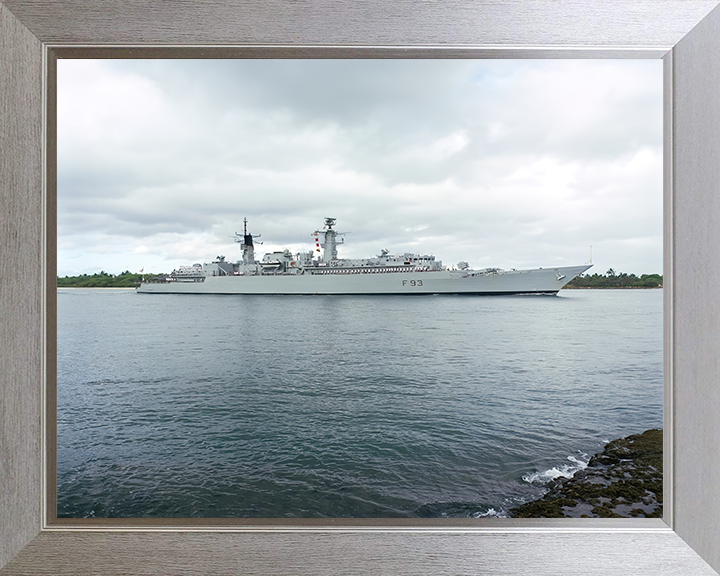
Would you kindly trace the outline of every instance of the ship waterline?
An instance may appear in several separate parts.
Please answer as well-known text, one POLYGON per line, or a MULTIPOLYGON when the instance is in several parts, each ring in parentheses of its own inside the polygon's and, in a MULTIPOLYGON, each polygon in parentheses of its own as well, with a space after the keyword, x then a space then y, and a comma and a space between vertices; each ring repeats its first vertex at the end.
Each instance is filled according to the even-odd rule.
POLYGON ((222 255, 210 263, 182 267, 160 281, 144 282, 136 289, 140 293, 197 294, 333 295, 396 295, 463 294, 474 295, 555 294, 574 278, 589 268, 591 264, 573 266, 527 269, 523 270, 491 268, 472 270, 465 261, 458 263, 456 268, 446 267, 433 256, 408 253, 392 255, 385 249, 376 257, 364 259, 338 259, 337 252, 337 236, 343 235, 334 231, 335 218, 326 218, 324 229, 314 232, 317 253, 323 246, 324 254, 320 256, 313 251, 293 254, 288 250, 266 254, 262 261, 255 261, 253 235, 247 233, 247 219, 243 235, 236 233, 236 242, 240 242, 244 257, 236 262, 227 262, 222 255))

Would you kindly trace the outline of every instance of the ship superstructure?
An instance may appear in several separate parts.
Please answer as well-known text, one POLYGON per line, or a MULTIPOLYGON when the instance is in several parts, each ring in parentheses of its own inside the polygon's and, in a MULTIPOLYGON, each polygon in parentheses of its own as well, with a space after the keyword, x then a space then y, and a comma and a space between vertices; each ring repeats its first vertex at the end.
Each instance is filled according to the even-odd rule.
POLYGON ((326 218, 322 229, 314 231, 315 248, 306 252, 293 253, 288 249, 265 254, 260 262, 255 260, 253 239, 261 236, 249 234, 245 218, 243 233, 235 233, 234 240, 241 246, 242 258, 235 262, 226 261, 225 256, 218 256, 210 263, 181 267, 159 281, 142 283, 136 291, 143 293, 283 294, 512 294, 525 293, 555 294, 573 278, 588 269, 590 265, 520 270, 504 270, 497 268, 471 269, 467 262, 459 262, 456 267, 446 267, 432 255, 413 253, 392 254, 383 248, 378 256, 362 259, 341 259, 337 253, 338 237, 345 234, 335 231, 336 218, 326 218))

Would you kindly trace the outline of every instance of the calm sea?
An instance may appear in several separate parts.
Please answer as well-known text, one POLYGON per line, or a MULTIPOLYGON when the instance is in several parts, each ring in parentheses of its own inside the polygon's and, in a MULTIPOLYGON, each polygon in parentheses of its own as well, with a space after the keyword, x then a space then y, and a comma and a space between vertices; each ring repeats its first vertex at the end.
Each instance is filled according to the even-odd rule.
POLYGON ((662 426, 662 290, 564 290, 557 296, 474 297, 470 296, 266 296, 142 295, 124 289, 59 289, 58 294, 58 517, 473 517, 506 515, 508 509, 542 494, 547 480, 579 470, 610 439, 662 426))

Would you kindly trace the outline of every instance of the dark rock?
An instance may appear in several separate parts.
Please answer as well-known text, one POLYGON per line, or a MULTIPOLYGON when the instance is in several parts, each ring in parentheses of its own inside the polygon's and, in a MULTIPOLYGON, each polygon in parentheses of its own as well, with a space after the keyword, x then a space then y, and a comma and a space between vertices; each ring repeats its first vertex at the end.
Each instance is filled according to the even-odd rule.
POLYGON ((653 429, 643 433, 612 441, 605 446, 603 452, 592 457, 586 469, 577 473, 573 477, 554 480, 547 485, 548 491, 543 497, 510 510, 510 516, 530 518, 585 517, 662 517, 662 473, 663 467, 662 430, 653 429))

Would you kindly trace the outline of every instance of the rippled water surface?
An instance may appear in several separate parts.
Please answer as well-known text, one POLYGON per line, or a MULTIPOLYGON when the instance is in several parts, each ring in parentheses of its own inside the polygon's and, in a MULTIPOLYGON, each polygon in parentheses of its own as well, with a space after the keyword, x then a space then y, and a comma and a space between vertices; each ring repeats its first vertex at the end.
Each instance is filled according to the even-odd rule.
POLYGON ((505 515, 509 508, 540 495, 547 479, 578 469, 610 439, 662 426, 662 290, 563 290, 559 296, 470 297, 466 296, 265 296, 143 295, 124 289, 62 289, 58 291, 58 516, 65 517, 401 517, 505 515))

